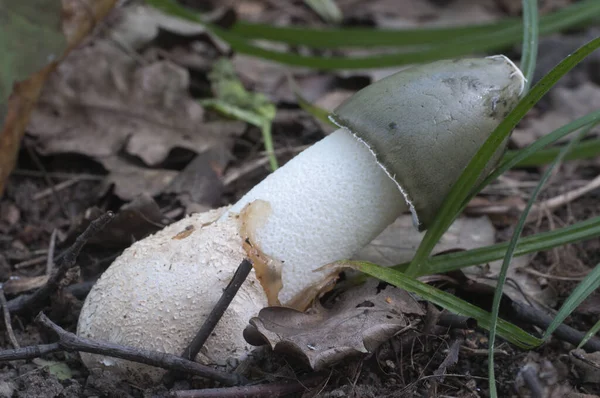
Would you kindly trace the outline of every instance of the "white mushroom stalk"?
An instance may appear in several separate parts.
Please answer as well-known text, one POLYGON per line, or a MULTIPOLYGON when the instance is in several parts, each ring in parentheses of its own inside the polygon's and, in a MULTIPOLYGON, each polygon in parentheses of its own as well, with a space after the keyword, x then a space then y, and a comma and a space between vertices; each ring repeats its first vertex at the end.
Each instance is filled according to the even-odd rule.
MULTIPOLYGON (((411 210, 416 227, 424 229, 429 225, 451 187, 473 155, 503 118, 517 103, 524 84, 523 74, 505 56, 437 62, 408 69, 380 81, 360 91, 335 110, 332 118, 340 128, 293 159, 261 182, 232 207, 190 216, 131 246, 107 270, 91 291, 82 309, 78 326, 78 335, 126 345, 178 354, 186 347, 218 299, 243 258, 248 257, 253 261, 254 269, 196 359, 213 364, 244 355, 250 348, 243 339, 242 332, 249 319, 266 305, 283 305, 303 310, 322 292, 331 287, 336 275, 321 269, 323 265, 350 257, 380 233, 403 212, 411 210)), ((117 371, 135 382, 157 382, 163 372, 147 366, 95 355, 81 354, 88 369, 117 371)), ((500 154, 487 165, 490 171, 500 154)))

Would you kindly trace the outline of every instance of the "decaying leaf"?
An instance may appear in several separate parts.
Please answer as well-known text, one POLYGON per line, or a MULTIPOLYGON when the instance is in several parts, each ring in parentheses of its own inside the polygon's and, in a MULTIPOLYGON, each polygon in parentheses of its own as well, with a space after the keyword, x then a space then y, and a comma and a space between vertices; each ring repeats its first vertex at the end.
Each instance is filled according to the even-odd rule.
MULTIPOLYGON (((373 262, 385 266, 389 266, 411 261, 425 233, 418 232, 412 225, 412 218, 408 215, 400 217, 354 257, 358 259, 373 262)), ((460 249, 467 250, 488 245, 495 243, 495 228, 487 217, 469 218, 464 217, 457 219, 443 236, 434 250, 434 254, 449 250, 460 249)))
POLYGON ((216 145, 227 145, 233 136, 241 134, 246 126, 242 122, 224 121, 205 122, 203 107, 189 95, 189 75, 187 70, 167 61, 152 62, 142 65, 110 41, 98 40, 93 44, 76 50, 59 66, 48 82, 41 96, 38 107, 33 112, 28 130, 36 139, 37 150, 44 154, 75 153, 86 155, 98 161, 109 171, 108 182, 115 185, 116 194, 127 201, 142 193, 153 195, 158 194, 171 183, 176 173, 169 170, 144 168, 139 162, 132 161, 136 156, 146 165, 155 166, 160 164, 174 148, 184 148, 200 154, 216 145))
POLYGON ((531 144, 539 138, 548 134, 555 129, 572 121, 579 117, 596 110, 600 108, 600 89, 595 83, 587 82, 576 88, 558 87, 549 93, 550 98, 553 104, 553 111, 544 113, 541 117, 531 119, 522 127, 517 127, 512 135, 512 139, 520 148, 531 144))
MULTIPOLYGON (((51 63, 25 81, 16 83, 7 106, 2 104, 3 100, 0 100, 0 125, 2 129, 0 133, 0 196, 3 192, 6 180, 14 166, 21 139, 31 113, 41 92, 43 84, 54 69, 58 61, 51 63)), ((101 21, 115 4, 116 0, 62 0, 62 28, 69 46, 65 54, 75 47, 93 28, 97 22, 101 21)), ((61 60, 65 55, 60 53, 61 60)))
POLYGON ((13 82, 25 79, 61 55, 66 48, 67 42, 61 30, 61 18, 62 6, 60 2, 55 0, 36 0, 23 2, 8 0, 0 0, 0 54, 2 54, 2 61, 0 65, 0 103, 5 103, 12 90, 13 82))
MULTIPOLYGON (((389 266, 411 261, 424 235, 413 228, 410 216, 401 216, 381 234, 355 256, 356 259, 369 261, 384 266, 389 266)), ((443 236, 434 250, 434 254, 450 250, 469 250, 494 244, 496 231, 488 217, 484 216, 475 218, 465 217, 458 218, 443 236)), ((513 300, 521 302, 527 302, 524 294, 533 299, 551 305, 555 298, 551 291, 542 289, 536 278, 520 270, 529 264, 530 256, 526 255, 514 258, 507 274, 508 281, 504 288, 504 292, 513 300)), ((471 280, 491 286, 495 286, 502 260, 476 266, 467 267, 461 270, 471 280)))
POLYGON ((163 161, 171 149, 178 147, 201 152, 243 131, 244 124, 235 122, 221 122, 205 123, 203 107, 188 94, 189 75, 186 70, 167 61, 161 61, 139 66, 136 61, 109 41, 97 41, 94 45, 85 47, 73 52, 57 69, 45 88, 33 116, 28 131, 38 139, 38 149, 45 154, 74 152, 90 156, 101 162, 120 151, 138 157, 148 165, 156 165, 163 161))
POLYGON ((424 311, 420 303, 407 292, 392 286, 381 287, 378 281, 370 280, 364 284, 345 291, 337 299, 331 309, 320 307, 304 313, 284 307, 267 307, 260 311, 257 317, 252 318, 244 333, 245 338, 252 344, 267 343, 275 350, 299 357, 305 361, 315 370, 322 369, 348 356, 373 352, 379 345, 410 325, 412 317, 424 315, 424 311))
POLYGON ((587 353, 582 349, 575 349, 570 352, 570 358, 578 371, 583 382, 588 383, 593 383, 597 384, 600 383, 600 352, 587 353))

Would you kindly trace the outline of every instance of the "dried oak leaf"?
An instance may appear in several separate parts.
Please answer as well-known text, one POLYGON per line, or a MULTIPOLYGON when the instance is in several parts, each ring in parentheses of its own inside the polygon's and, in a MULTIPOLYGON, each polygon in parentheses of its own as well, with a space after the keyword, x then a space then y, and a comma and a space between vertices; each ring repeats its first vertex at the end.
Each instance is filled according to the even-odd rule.
POLYGON ((381 289, 378 281, 371 280, 362 285, 343 292, 330 309, 321 307, 305 313, 284 307, 268 307, 261 310, 258 315, 250 320, 250 324, 244 331, 244 336, 249 343, 257 345, 268 343, 272 349, 299 357, 316 370, 322 369, 348 356, 364 353, 372 352, 381 344, 411 324, 408 315, 424 315, 424 311, 420 303, 406 291, 390 286, 381 289))
POLYGON ((45 154, 73 152, 90 156, 101 163, 112 156, 122 153, 140 158, 145 164, 153 166, 162 162, 174 147, 183 148, 200 153, 243 132, 245 124, 238 122, 205 122, 203 107, 188 94, 189 76, 187 70, 167 61, 151 62, 143 65, 108 40, 98 40, 92 44, 72 52, 58 68, 46 84, 38 105, 32 115, 28 131, 37 138, 38 150, 45 154))

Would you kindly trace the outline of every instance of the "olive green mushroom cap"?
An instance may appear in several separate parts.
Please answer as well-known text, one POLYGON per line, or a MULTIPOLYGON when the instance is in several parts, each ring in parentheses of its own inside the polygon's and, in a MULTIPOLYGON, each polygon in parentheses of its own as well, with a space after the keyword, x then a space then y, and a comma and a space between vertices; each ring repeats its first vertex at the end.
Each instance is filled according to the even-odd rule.
MULTIPOLYGON (((479 148, 503 119, 516 106, 524 86, 524 77, 520 70, 504 55, 485 58, 440 61, 406 69, 379 81, 359 91, 335 109, 330 119, 339 126, 346 128, 367 145, 389 176, 396 181, 411 210, 415 226, 422 230, 427 229, 441 206, 450 189, 479 148)), ((493 168, 503 152, 504 148, 488 163, 486 174, 493 168)))

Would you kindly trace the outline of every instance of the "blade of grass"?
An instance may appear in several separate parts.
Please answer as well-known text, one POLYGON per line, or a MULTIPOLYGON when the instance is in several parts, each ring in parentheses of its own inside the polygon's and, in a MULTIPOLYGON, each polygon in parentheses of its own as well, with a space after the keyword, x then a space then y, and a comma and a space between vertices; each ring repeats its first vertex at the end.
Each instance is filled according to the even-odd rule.
MULTIPOLYGON (((596 157, 600 155, 600 139, 590 139, 577 144, 565 158, 564 160, 568 160, 587 159, 596 157)), ((538 151, 518 162, 514 167, 528 167, 545 165, 553 160, 563 147, 555 147, 538 151)), ((504 159, 510 159, 520 151, 510 150, 505 155, 504 159)))
POLYGON ((300 90, 292 76, 288 73, 288 83, 300 107, 316 119, 322 122, 330 125, 337 128, 337 127, 329 118, 330 112, 311 103, 304 98, 300 90))
POLYGON ((562 150, 541 177, 518 220, 506 251, 497 280, 497 283, 494 294, 492 308, 492 320, 489 337, 488 371, 489 377, 489 388, 492 397, 497 395, 495 382, 494 355, 494 346, 496 334, 496 327, 499 314, 500 302, 503 295, 503 287, 505 283, 507 272, 517 245, 527 220, 530 211, 543 187, 552 175, 553 171, 562 161, 564 157, 580 139, 584 137, 594 125, 590 125, 585 128, 566 146, 562 150))
POLYGON ((488 161, 516 125, 523 117, 556 82, 576 65, 600 46, 600 38, 597 38, 581 47, 561 62, 539 81, 499 125, 482 146, 470 162, 449 193, 436 218, 424 237, 410 266, 407 271, 407 275, 416 275, 440 238, 457 216, 463 202, 468 196, 488 161))
MULTIPOLYGON (((510 27, 518 27, 511 35, 510 40, 515 44, 522 37, 521 20, 517 18, 511 18, 488 24, 483 24, 442 28, 426 28, 393 30, 389 29, 357 28, 327 28, 323 29, 311 27, 283 27, 239 21, 231 28, 232 32, 248 39, 260 39, 285 43, 292 45, 302 45, 315 48, 365 47, 369 48, 384 47, 399 47, 427 45, 478 36, 510 27)), ((552 33, 587 22, 600 15, 600 3, 595 0, 584 0, 576 3, 540 18, 539 30, 542 35, 552 33)))
MULTIPOLYGON (((476 319, 479 326, 489 329, 491 322, 491 317, 490 313, 480 308, 453 295, 435 288, 412 278, 396 270, 380 266, 372 263, 359 261, 351 261, 342 263, 369 275, 418 295, 424 299, 433 303, 449 311, 476 319)), ((499 320, 498 325, 498 334, 512 343, 522 348, 532 348, 541 344, 541 340, 529 334, 518 327, 510 323, 503 320, 499 320)))
POLYGON ((549 337, 556 329, 571 313, 579 304, 600 286, 600 264, 598 264, 575 289, 565 301, 558 312, 554 319, 545 332, 542 338, 544 340, 548 339, 549 337))
POLYGON ((581 348, 594 336, 600 331, 600 319, 586 334, 580 343, 577 348, 581 348))
MULTIPOLYGON (((514 36, 520 34, 521 30, 520 26, 511 26, 483 35, 477 35, 446 42, 417 51, 359 57, 348 57, 332 56, 326 57, 301 55, 296 53, 272 51, 250 44, 247 39, 227 30, 204 23, 197 14, 179 5, 172 0, 147 0, 147 3, 160 10, 175 16, 198 23, 202 24, 214 34, 229 44, 231 48, 237 52, 290 65, 313 68, 324 70, 381 68, 408 64, 425 62, 447 58, 451 58, 475 52, 501 49, 515 43, 514 36)), ((567 17, 557 23, 569 20, 567 17)))
POLYGON ((536 0, 523 0, 523 24, 524 28, 521 63, 520 67, 526 79, 524 93, 528 92, 534 75, 537 55, 539 29, 538 22, 538 9, 536 0))

